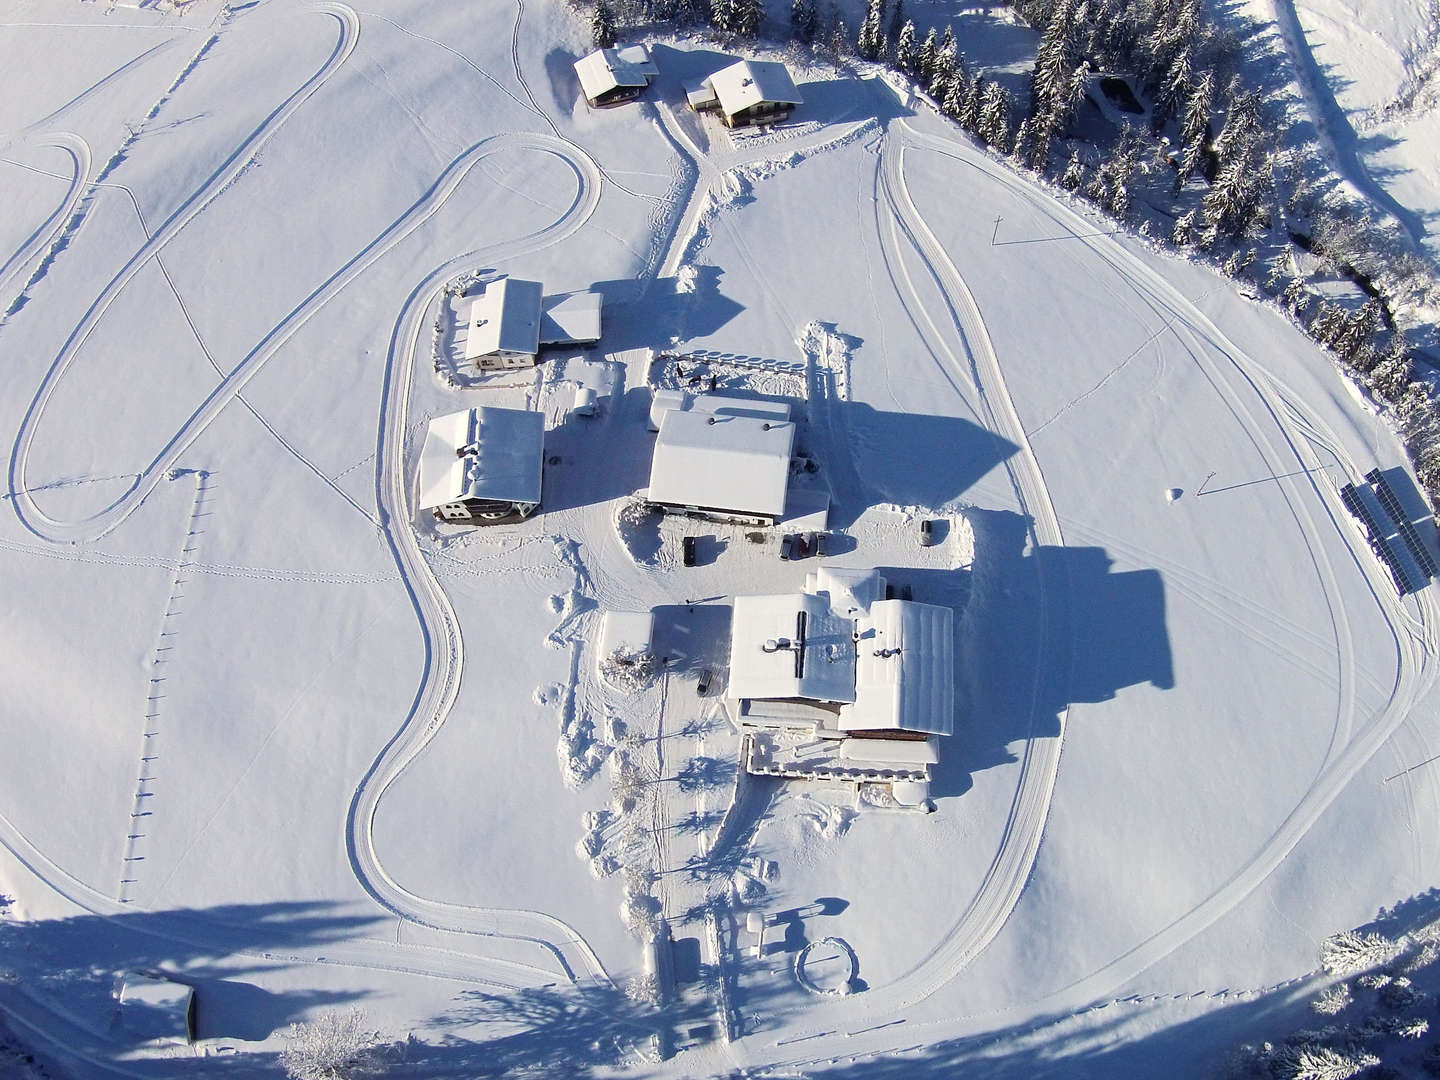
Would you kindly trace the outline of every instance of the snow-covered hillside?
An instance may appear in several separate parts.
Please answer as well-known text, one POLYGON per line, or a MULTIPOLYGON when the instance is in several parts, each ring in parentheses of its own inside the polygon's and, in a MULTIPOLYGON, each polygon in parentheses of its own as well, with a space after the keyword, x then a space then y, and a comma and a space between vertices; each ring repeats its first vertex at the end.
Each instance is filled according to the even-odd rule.
MULTIPOLYGON (((1378 467, 1406 491, 1403 447, 1327 356, 1276 309, 1012 169, 894 79, 789 58, 805 104, 774 129, 733 132, 685 106, 685 89, 733 57, 700 37, 652 44, 660 76, 637 104, 589 110, 571 66, 589 47, 589 28, 559 0, 443 6, 418 0, 149 4, 14 0, 0 18, 0 309, 0 424, 9 448, 0 530, 5 639, 0 654, 0 1011, 42 1076, 277 1075, 295 1068, 296 1024, 348 1026, 395 1075, 937 1075, 1198 1076, 1322 983, 1320 942, 1432 887, 1440 862, 1435 585, 1400 596, 1339 494, 1378 467), (829 495, 830 565, 877 568, 914 598, 955 612, 955 735, 943 740, 928 815, 840 783, 785 782, 745 772, 726 673, 733 597, 798 591, 818 561, 778 558, 784 531, 646 513, 651 390, 698 386, 787 399, 798 421, 799 485, 829 495), (544 500, 527 521, 475 528, 440 523, 414 507, 419 449, 430 418, 479 405, 545 415, 544 500), (464 367, 455 322, 467 291, 502 274, 605 296, 599 345, 547 352, 538 367, 482 375, 464 367), (120 978, 157 972, 197 988, 194 1044, 148 1040, 116 999, 120 978), (658 667, 625 680, 600 676, 604 613, 653 609, 658 667), (598 415, 572 409, 588 388, 598 415)), ((1423 65, 1427 16, 1398 4, 1390 19, 1301 4, 1293 17, 1347 27, 1353 114, 1383 107, 1423 65)))

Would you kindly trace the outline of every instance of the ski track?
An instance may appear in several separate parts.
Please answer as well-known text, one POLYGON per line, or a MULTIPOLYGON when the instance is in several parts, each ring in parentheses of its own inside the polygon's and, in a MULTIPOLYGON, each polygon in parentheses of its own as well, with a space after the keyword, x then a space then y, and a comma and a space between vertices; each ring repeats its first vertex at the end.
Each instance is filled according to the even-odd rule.
POLYGON ((512 938, 530 943, 545 951, 567 979, 609 982, 607 972, 587 942, 561 920, 544 912, 465 906, 422 897, 405 888, 386 871, 375 846, 374 823, 382 798, 441 730, 458 694, 464 655, 458 617, 419 547, 404 466, 405 441, 416 363, 429 322, 428 314, 451 277, 476 264, 515 258, 565 240, 588 221, 598 202, 601 178, 591 160, 564 141, 549 136, 508 134, 488 139, 457 159, 447 172, 457 180, 477 162, 497 151, 521 149, 552 154, 573 168, 578 183, 574 202, 554 223, 528 236, 468 251, 441 264, 412 290, 393 330, 386 364, 374 484, 382 529, 419 621, 425 649, 425 668, 408 716, 359 781, 346 821, 347 850, 356 879, 378 903, 407 920, 445 931, 512 938))
MULTIPOLYGON (((91 150, 87 142, 79 135, 69 132, 56 132, 38 139, 38 145, 60 148, 71 157, 73 172, 68 189, 59 206, 0 267, 0 296, 4 295, 14 277, 50 245, 72 215, 83 194, 92 166, 91 150)), ((7 158, 8 163, 22 165, 7 158)))
POLYGON ((133 487, 113 503, 86 520, 63 522, 44 515, 26 486, 27 463, 35 435, 50 400, 83 345, 116 297, 142 268, 244 170, 271 135, 350 58, 358 37, 358 16, 344 4, 328 2, 316 4, 314 10, 333 16, 341 25, 337 42, 325 65, 269 115, 198 190, 192 193, 107 284, 67 339, 32 400, 15 441, 9 468, 10 493, 20 522, 36 536, 59 543, 96 540, 114 528, 138 506, 178 458, 262 366, 320 306, 410 229, 404 227, 409 214, 312 294, 222 381, 143 471, 133 487))
MULTIPOLYGON (((1283 487, 1332 610, 1340 666, 1342 713, 1352 712, 1354 679, 1343 670, 1354 661, 1344 614, 1333 610, 1338 594, 1333 567, 1313 541, 1323 527, 1339 533, 1362 572, 1373 599, 1391 626, 1397 657, 1396 675, 1385 706, 1356 731, 1343 714, 1324 765, 1302 797, 1253 857, 1196 906, 1085 977, 1024 1006, 907 1026, 905 1041, 847 1031, 843 1056, 853 1060, 1024 1022, 1037 1014, 1080 1011, 1130 980, 1216 922, 1257 888, 1283 861, 1356 774, 1391 737, 1435 684, 1436 624, 1440 603, 1427 590, 1406 600, 1395 595, 1370 552, 1358 550, 1360 542, 1329 484, 1311 472, 1283 487), (1326 515, 1320 524, 1290 491, 1307 488, 1326 515)), ((1040 212, 1076 234, 1078 240, 1172 315, 1193 358, 1240 420, 1268 463, 1283 458, 1261 426, 1276 428, 1290 460, 1318 468, 1315 445, 1339 459, 1338 442, 1312 414, 1299 426, 1290 420, 1303 406, 1276 391, 1276 383, 1182 294, 1119 243, 1105 236, 1094 236, 1090 223, 1060 204, 1047 199, 962 142, 920 133, 901 121, 912 144, 952 156, 1012 190, 1040 212), (1242 387, 1259 401, 1259 412, 1239 398, 1242 387), (1206 344, 1219 354, 1218 361, 1209 355, 1206 344)), ((898 981, 932 992, 957 975, 970 958, 952 935, 913 972, 898 981)), ((832 1058, 814 1047, 803 1057, 790 1057, 772 1046, 762 1055, 750 1050, 751 1060, 768 1068, 817 1065, 832 1058)), ((892 985, 880 988, 884 1001, 867 992, 866 1022, 886 1014, 889 1003, 902 995, 906 1004, 928 997, 890 993, 892 985)), ((981 892, 996 879, 993 865, 981 892)), ((835 1033, 835 1016, 827 1030, 808 1037, 835 1033)), ((1350 461, 1341 462, 1352 474, 1361 471, 1350 461)), ((974 902, 961 923, 971 921, 974 902)))

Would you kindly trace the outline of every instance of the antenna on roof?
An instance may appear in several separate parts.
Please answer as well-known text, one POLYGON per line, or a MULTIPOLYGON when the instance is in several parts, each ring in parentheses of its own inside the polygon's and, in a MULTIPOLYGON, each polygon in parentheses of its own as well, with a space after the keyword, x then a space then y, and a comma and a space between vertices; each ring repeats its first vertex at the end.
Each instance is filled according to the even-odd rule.
POLYGON ((794 673, 797 680, 803 678, 804 674, 806 629, 807 621, 807 612, 802 610, 797 613, 796 639, 794 647, 795 661, 795 668, 794 673))

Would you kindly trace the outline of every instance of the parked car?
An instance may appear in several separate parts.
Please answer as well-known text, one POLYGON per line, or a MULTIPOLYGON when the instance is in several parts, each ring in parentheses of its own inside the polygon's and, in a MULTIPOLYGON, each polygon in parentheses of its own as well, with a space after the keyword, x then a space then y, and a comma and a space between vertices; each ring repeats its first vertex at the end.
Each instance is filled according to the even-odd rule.
POLYGON ((682 540, 682 557, 683 565, 687 567, 692 567, 696 565, 696 548, 697 544, 696 537, 690 536, 685 536, 682 540))
POLYGON ((707 668, 702 670, 696 687, 697 696, 704 696, 708 691, 711 684, 713 673, 711 669, 707 668))
POLYGON ((795 556, 796 545, 799 538, 797 534, 787 534, 783 535, 780 547, 780 559, 785 560, 789 560, 795 556))
POLYGON ((809 557, 813 553, 814 541, 814 532, 806 532, 804 533, 796 534, 796 543, 795 558, 802 559, 809 557))
POLYGON ((919 526, 920 540, 922 546, 932 546, 936 541, 933 521, 928 519, 921 519, 919 526))

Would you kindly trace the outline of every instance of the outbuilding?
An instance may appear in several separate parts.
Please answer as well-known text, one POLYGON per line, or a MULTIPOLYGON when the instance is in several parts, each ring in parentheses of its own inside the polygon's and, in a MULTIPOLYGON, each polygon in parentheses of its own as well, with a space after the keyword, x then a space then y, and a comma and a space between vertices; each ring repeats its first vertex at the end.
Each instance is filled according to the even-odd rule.
POLYGON ((639 97, 660 73, 651 59, 645 46, 640 44, 618 44, 614 47, 596 50, 577 61, 574 67, 585 97, 590 107, 603 107, 622 103, 639 97))
POLYGON ((784 517, 795 437, 795 424, 789 417, 789 404, 772 400, 751 400, 705 395, 693 400, 669 398, 670 406, 650 417, 657 430, 647 502, 662 510, 718 520, 770 525, 784 517))
POLYGON ((477 524, 493 524, 523 520, 540 506, 543 468, 544 416, 540 412, 492 407, 478 407, 432 419, 421 451, 417 505, 420 510, 429 510, 438 520, 477 524))
POLYGON ((195 1004, 193 987, 158 974, 130 971, 122 976, 118 990, 121 1024, 131 1034, 150 1041, 182 1044, 193 1043, 195 1032, 195 1004))
POLYGON ((775 122, 786 118, 804 100, 784 64, 770 61, 741 60, 711 75, 697 88, 688 93, 687 99, 692 108, 698 111, 717 111, 725 125, 733 128, 750 124, 775 122))

